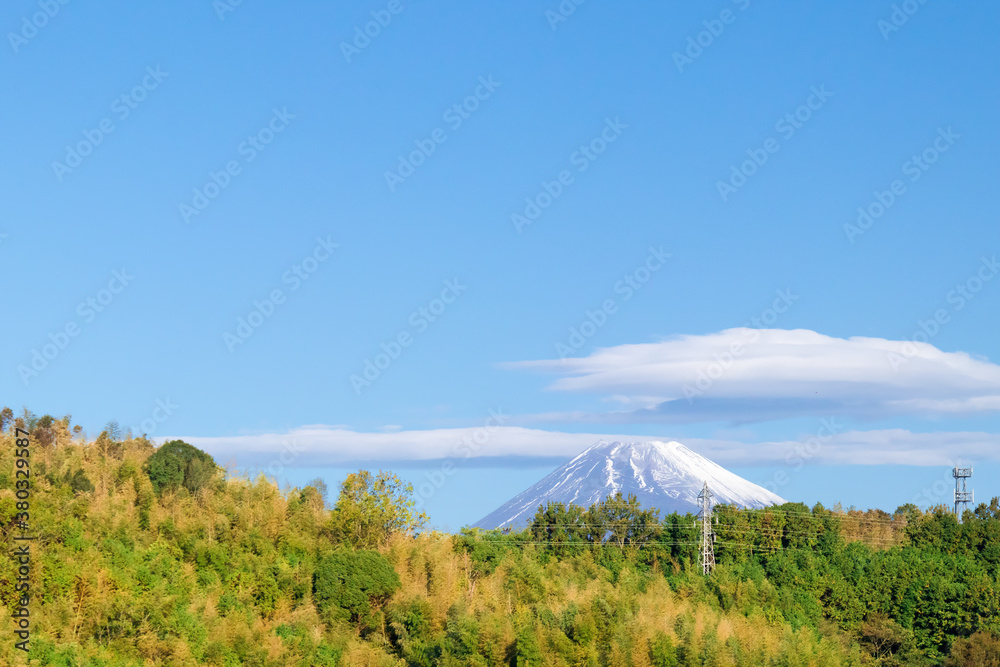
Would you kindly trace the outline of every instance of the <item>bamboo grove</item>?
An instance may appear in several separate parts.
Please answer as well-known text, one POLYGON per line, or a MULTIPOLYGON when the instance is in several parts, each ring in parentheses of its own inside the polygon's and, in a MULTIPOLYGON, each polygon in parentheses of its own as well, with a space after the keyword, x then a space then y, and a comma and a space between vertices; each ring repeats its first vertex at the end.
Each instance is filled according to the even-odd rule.
POLYGON ((1000 665, 1000 506, 996 499, 959 519, 940 506, 926 511, 905 504, 891 513, 794 504, 754 511, 716 506, 716 569, 708 578, 697 568, 699 529, 693 515, 661 515, 629 498, 613 497, 588 508, 553 504, 539 509, 530 527, 519 531, 464 530, 450 535, 426 529, 427 517, 414 510, 409 486, 388 472, 352 474, 329 499, 319 479, 304 488, 280 488, 264 477, 250 479, 216 465, 209 455, 177 440, 157 448, 145 438, 121 433, 113 423, 95 439, 86 439, 70 419, 4 411, 0 415, 0 529, 9 546, 14 532, 14 427, 33 433, 33 520, 39 538, 32 584, 33 632, 29 654, 15 650, 9 608, 17 600, 11 559, 0 560, 0 605, 4 605, 0 664, 119 667, 145 665, 287 666, 380 665, 606 665, 644 667, 707 665, 1000 665))

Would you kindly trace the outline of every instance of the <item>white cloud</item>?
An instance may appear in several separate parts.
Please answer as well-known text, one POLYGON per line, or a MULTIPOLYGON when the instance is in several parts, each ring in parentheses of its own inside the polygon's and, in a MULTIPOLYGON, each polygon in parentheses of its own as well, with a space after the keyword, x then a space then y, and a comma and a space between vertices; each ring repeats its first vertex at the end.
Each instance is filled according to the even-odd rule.
POLYGON ((626 411, 540 415, 547 420, 698 422, 725 420, 738 423, 805 416, 839 415, 872 418, 902 415, 933 416, 966 415, 1000 410, 1000 366, 961 352, 944 352, 929 344, 864 337, 835 338, 807 330, 751 329, 741 328, 705 335, 685 335, 654 343, 624 345, 599 349, 587 357, 507 363, 506 368, 537 370, 562 376, 550 385, 551 390, 596 393, 626 406, 626 411))
POLYGON ((689 439, 684 442, 692 449, 724 465, 745 466, 784 464, 793 466, 819 464, 836 465, 879 465, 952 466, 971 462, 1000 461, 1000 434, 977 432, 941 432, 915 433, 905 429, 882 429, 867 431, 852 431, 835 434, 823 441, 813 436, 795 440, 749 443, 735 441, 703 439, 689 439))
POLYGON ((379 432, 360 432, 338 427, 310 426, 294 429, 284 434, 241 435, 226 437, 172 436, 163 440, 179 438, 208 452, 221 463, 233 458, 241 465, 266 465, 274 460, 291 467, 319 466, 364 461, 416 461, 449 458, 493 457, 571 457, 600 439, 644 439, 638 436, 554 432, 513 426, 497 426, 492 423, 480 427, 379 432))
POLYGON ((695 451, 725 466, 774 466, 824 464, 950 466, 955 461, 1000 460, 1000 434, 973 432, 949 432, 915 433, 902 429, 842 432, 822 437, 806 436, 796 440, 757 442, 716 439, 683 438, 669 435, 643 436, 639 435, 555 432, 511 426, 400 431, 393 433, 358 432, 333 427, 309 426, 281 434, 246 435, 229 437, 179 437, 184 440, 211 453, 221 464, 234 459, 239 466, 267 466, 275 461, 286 467, 335 466, 345 464, 432 460, 446 458, 499 457, 572 457, 599 440, 614 441, 678 440, 695 451))

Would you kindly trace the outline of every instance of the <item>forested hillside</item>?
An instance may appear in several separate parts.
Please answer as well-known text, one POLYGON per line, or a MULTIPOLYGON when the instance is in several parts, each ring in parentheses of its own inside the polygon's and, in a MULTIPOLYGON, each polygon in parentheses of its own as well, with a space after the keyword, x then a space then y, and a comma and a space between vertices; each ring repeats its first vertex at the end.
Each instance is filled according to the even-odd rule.
POLYGON ((280 489, 264 478, 249 480, 217 466, 210 456, 178 440, 156 448, 148 440, 107 430, 90 442, 66 418, 15 416, 7 409, 0 416, 0 528, 11 552, 23 528, 17 513, 16 428, 30 432, 32 561, 30 574, 31 650, 27 656, 18 650, 11 610, 19 604, 17 562, 0 558, 0 664, 87 666, 166 665, 330 666, 335 665, 654 665, 1000 665, 1000 504, 981 505, 960 523, 942 507, 926 513, 908 505, 891 513, 832 510, 795 504, 755 511, 717 507, 717 569, 703 577, 697 562, 697 530, 692 515, 660 517, 626 498, 612 498, 590 508, 551 506, 540 509, 531 528, 517 534, 466 530, 456 536, 426 531, 406 486, 389 473, 351 475, 328 500, 322 481, 300 489, 280 489))

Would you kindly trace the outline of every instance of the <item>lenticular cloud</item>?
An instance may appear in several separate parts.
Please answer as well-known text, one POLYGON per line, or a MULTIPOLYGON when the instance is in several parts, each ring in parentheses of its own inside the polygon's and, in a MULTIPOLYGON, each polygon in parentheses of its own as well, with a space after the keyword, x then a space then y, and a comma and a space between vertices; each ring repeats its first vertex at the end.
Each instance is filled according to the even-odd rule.
POLYGON ((753 329, 737 328, 706 335, 685 335, 655 343, 627 345, 599 349, 584 358, 514 362, 505 366, 559 374, 549 389, 601 394, 626 406, 625 411, 573 415, 576 420, 690 422, 723 420, 743 422, 802 416, 838 414, 872 419, 896 415, 945 416, 1000 411, 1000 366, 959 352, 944 352, 926 342, 897 341, 866 337, 836 338, 808 330, 753 329))

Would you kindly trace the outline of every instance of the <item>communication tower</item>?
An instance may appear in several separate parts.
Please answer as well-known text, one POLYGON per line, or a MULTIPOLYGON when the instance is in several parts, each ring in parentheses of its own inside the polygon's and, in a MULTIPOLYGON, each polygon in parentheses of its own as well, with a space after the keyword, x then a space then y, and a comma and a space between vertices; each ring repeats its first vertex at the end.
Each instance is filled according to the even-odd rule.
POLYGON ((955 497, 955 514, 960 520, 962 515, 971 503, 974 503, 974 491, 967 491, 967 480, 973 476, 973 467, 955 467, 953 470, 953 476, 956 482, 955 497))

